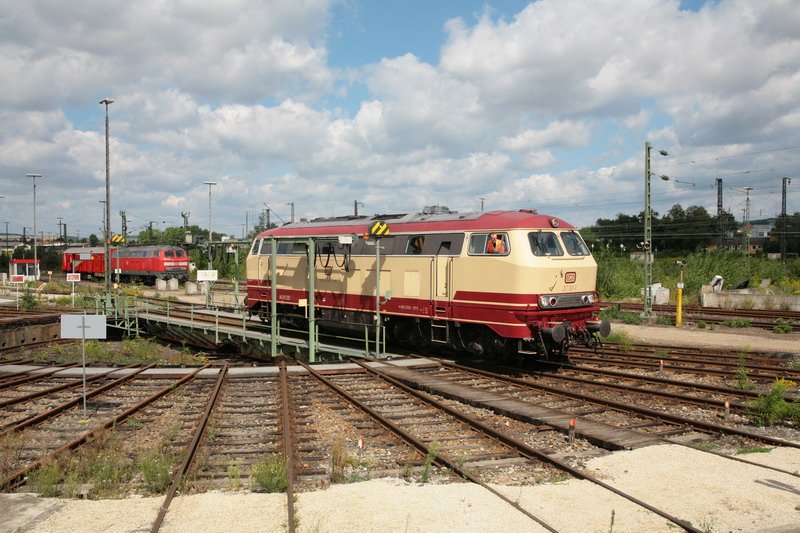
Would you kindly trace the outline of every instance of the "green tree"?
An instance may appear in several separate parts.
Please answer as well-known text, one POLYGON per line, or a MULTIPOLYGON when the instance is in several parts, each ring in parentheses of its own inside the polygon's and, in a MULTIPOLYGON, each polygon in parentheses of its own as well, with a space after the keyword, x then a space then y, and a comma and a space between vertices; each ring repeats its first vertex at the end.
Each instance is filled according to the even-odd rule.
POLYGON ((267 230, 272 228, 277 227, 277 224, 271 222, 267 223, 267 213, 264 209, 259 215, 257 220, 254 226, 252 231, 248 234, 248 238, 252 239, 260 233, 267 230))

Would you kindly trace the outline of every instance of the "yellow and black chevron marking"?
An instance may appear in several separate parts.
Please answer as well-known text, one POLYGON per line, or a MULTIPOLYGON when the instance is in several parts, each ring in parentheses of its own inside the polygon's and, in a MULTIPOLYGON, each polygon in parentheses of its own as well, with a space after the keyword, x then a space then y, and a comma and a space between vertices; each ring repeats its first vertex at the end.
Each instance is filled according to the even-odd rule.
POLYGON ((115 234, 111 237, 111 238, 110 242, 114 244, 120 244, 124 242, 125 240, 123 235, 115 234))
POLYGON ((390 229, 387 223, 383 221, 376 221, 370 228, 369 233, 373 238, 377 238, 384 237, 390 235, 390 229))

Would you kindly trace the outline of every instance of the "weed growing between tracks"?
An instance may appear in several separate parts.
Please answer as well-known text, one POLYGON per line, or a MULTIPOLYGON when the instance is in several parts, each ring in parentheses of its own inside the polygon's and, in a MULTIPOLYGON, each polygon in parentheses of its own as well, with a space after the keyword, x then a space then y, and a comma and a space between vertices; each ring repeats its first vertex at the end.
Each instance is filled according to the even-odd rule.
POLYGON ((139 460, 138 468, 143 477, 145 485, 150 492, 158 494, 163 493, 169 486, 172 480, 171 469, 174 462, 175 458, 164 449, 150 452, 139 460))
POLYGON ((736 455, 742 455, 760 453, 769 453, 772 449, 772 448, 765 447, 751 446, 749 447, 741 448, 736 451, 736 455))
POLYGON ((90 442, 69 457, 46 463, 31 473, 28 479, 28 485, 43 496, 50 497, 54 496, 75 497, 90 489, 92 498, 113 498, 122 496, 123 482, 133 473, 133 466, 123 447, 122 438, 114 431, 102 431, 90 442))
POLYGON ((793 323, 791 319, 784 319, 778 318, 773 328, 773 332, 781 334, 791 333, 793 330, 793 323))
POLYGON ((725 320, 722 324, 723 326, 733 328, 749 328, 751 325, 751 321, 746 319, 733 319, 731 320, 725 320))
POLYGON ((82 496, 97 499, 122 497, 136 487, 150 494, 163 494, 172 482, 172 467, 176 460, 171 447, 181 428, 176 422, 160 428, 144 424, 136 419, 128 419, 126 425, 137 431, 147 432, 151 428, 158 432, 150 437, 149 444, 142 446, 142 437, 134 438, 128 431, 102 430, 90 441, 70 455, 43 465, 29 475, 28 486, 44 496, 59 496, 69 498, 82 496))
POLYGON ((372 466, 368 460, 359 460, 347 451, 346 441, 342 439, 335 440, 331 447, 331 483, 353 483, 370 479, 372 466))
POLYGON ((624 352, 628 352, 632 351, 633 347, 633 343, 631 337, 627 332, 622 331, 620 332, 613 332, 605 338, 605 343, 614 343, 618 344, 619 349, 624 352))
POLYGON ((252 467, 252 473, 253 485, 252 489, 257 492, 277 493, 285 491, 288 485, 287 467, 284 458, 276 453, 267 457, 252 467))
POLYGON ((752 418, 754 423, 760 426, 771 426, 778 422, 789 420, 800 422, 800 404, 790 403, 786 402, 784 398, 785 393, 798 385, 790 380, 779 379, 774 382, 771 390, 768 394, 759 396, 757 399, 747 403, 747 412, 752 418))
POLYGON ((234 490, 238 490, 241 486, 241 458, 237 458, 234 464, 229 465, 227 470, 228 472, 228 481, 230 488, 234 490))
POLYGON ((748 376, 749 372, 745 365, 745 352, 741 351, 738 353, 737 368, 735 375, 736 380, 733 386, 740 390, 747 391, 752 390, 755 386, 748 376))
POLYGON ((23 441, 20 435, 9 433, 0 434, 0 478, 4 478, 11 473, 14 464, 18 457, 23 441))
POLYGON ((425 460, 422 474, 420 480, 421 483, 427 483, 430 479, 431 473, 431 469, 432 465, 436 458, 441 444, 438 442, 433 442, 429 447, 426 456, 425 460))

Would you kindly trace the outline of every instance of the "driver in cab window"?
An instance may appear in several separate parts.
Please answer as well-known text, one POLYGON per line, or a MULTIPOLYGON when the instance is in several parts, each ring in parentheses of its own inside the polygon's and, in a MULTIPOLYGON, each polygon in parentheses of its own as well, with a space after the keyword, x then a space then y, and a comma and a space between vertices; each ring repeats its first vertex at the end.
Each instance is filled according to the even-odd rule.
POLYGON ((503 238, 496 233, 491 233, 489 239, 487 243, 487 253, 492 253, 505 254, 507 250, 505 243, 503 240, 503 238))

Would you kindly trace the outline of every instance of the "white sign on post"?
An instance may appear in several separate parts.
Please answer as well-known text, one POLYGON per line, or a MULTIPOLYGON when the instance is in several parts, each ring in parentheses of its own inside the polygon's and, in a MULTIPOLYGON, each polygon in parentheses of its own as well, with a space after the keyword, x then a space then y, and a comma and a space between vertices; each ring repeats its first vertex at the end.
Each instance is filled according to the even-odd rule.
POLYGON ((218 270, 197 270, 197 281, 218 281, 218 270))
POLYGON ((75 282, 79 282, 81 277, 80 273, 67 273, 66 278, 67 282, 72 282, 72 290, 71 294, 72 300, 72 307, 75 307, 75 282))
POLYGON ((61 315, 61 327, 60 334, 61 338, 84 339, 106 339, 106 323, 107 319, 106 315, 61 315))
POLYGON ((103 315, 61 315, 61 320, 60 337, 65 338, 82 339, 83 388, 83 401, 84 419, 87 420, 86 389, 86 357, 85 342, 86 338, 95 339, 106 339, 107 316, 103 315))

